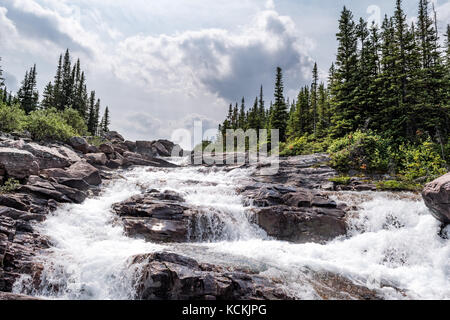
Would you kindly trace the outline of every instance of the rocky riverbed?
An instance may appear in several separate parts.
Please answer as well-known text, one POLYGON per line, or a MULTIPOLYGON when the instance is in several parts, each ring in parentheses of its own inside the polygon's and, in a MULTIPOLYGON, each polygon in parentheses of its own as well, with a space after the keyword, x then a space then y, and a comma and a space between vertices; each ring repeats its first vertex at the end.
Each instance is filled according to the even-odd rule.
MULTIPOLYGON (((192 166, 185 164, 189 157, 161 158, 184 155, 182 149, 167 141, 126 141, 115 131, 108 135, 108 142, 94 147, 79 137, 72 139, 70 145, 38 144, 19 137, 3 136, 0 140, 0 175, 20 179, 22 186, 13 193, 0 194, 0 299, 49 298, 84 299, 324 299, 450 298, 448 262, 449 255, 448 230, 432 217, 419 196, 409 193, 377 193, 360 183, 356 184, 362 192, 342 191, 328 180, 337 173, 326 165, 327 155, 302 156, 282 159, 276 175, 261 175, 260 165, 192 166)), ((444 205, 443 196, 434 196, 431 191, 426 194, 437 201, 426 201, 430 207, 444 205)), ((439 193, 445 183, 438 183, 433 194, 439 193)))

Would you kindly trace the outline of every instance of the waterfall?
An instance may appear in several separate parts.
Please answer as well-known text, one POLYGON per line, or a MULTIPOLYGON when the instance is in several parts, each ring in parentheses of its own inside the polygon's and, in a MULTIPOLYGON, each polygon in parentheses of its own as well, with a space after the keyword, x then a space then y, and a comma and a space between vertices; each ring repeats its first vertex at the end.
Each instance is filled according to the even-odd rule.
MULTIPOLYGON (((313 288, 306 286, 303 281, 307 274, 306 270, 327 271, 341 274, 356 283, 382 292, 386 298, 431 299, 450 299, 450 242, 439 235, 440 226, 420 200, 407 194, 398 194, 366 192, 362 193, 337 193, 332 195, 336 201, 354 202, 360 209, 348 216, 350 228, 348 235, 325 244, 294 244, 270 239, 259 227, 252 223, 252 217, 235 188, 251 176, 251 169, 237 169, 230 171, 223 168, 184 167, 170 169, 154 168, 135 168, 123 173, 123 179, 115 179, 103 186, 103 191, 97 196, 87 200, 82 204, 66 204, 50 215, 46 221, 38 226, 40 232, 50 238, 53 247, 39 257, 44 265, 39 288, 32 289, 31 279, 23 276, 15 285, 15 291, 56 299, 133 299, 135 289, 131 286, 133 274, 127 267, 127 261, 133 255, 165 250, 191 257, 201 262, 251 268, 255 272, 280 280, 287 289, 299 298, 317 298, 313 288), (120 202, 146 189, 171 190, 179 193, 190 207, 196 208, 201 213, 191 223, 194 242, 178 244, 156 244, 125 236, 120 221, 111 209, 112 204, 120 202)), ((442 232, 450 236, 450 226, 442 232)))

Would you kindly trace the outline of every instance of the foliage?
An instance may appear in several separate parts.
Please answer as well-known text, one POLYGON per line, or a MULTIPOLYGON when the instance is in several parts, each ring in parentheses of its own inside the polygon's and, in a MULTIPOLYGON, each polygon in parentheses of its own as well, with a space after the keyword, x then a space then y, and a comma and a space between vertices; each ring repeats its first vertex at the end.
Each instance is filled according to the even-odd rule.
POLYGON ((0 194, 5 193, 10 193, 16 191, 20 186, 20 184, 18 180, 11 178, 10 178, 2 185, 4 186, 0 186, 0 194))
POLYGON ((87 131, 87 126, 84 120, 81 116, 79 112, 77 110, 70 108, 68 108, 63 111, 61 115, 64 120, 78 135, 83 136, 87 134, 88 130, 87 131))
POLYGON ((98 147, 102 144, 108 142, 107 140, 99 136, 92 136, 87 138, 87 142, 91 145, 98 147))
POLYGON ((345 176, 340 176, 338 177, 334 177, 329 179, 330 182, 333 182, 338 185, 348 185, 350 183, 351 179, 351 177, 345 176))
POLYGON ((26 128, 32 135, 33 139, 40 140, 51 140, 66 141, 70 138, 74 136, 79 135, 77 131, 68 124, 65 119, 62 112, 60 112, 53 108, 50 109, 34 111, 30 113, 26 120, 26 128))
POLYGON ((389 167, 390 158, 389 147, 390 141, 382 138, 382 137, 371 132, 356 131, 355 133, 350 134, 346 137, 335 140, 328 149, 331 154, 331 162, 332 166, 341 171, 347 171, 351 169, 354 169, 371 172, 376 171, 386 171, 389 167))
POLYGON ((26 117, 25 112, 21 109, 19 105, 7 105, 0 101, 0 131, 7 132, 21 131, 24 126, 24 122, 26 117))
POLYGON ((447 172, 446 164, 439 153, 436 145, 429 140, 427 140, 417 146, 400 145, 399 153, 402 155, 400 174, 404 175, 405 179, 411 181, 421 178, 425 178, 427 181, 431 181, 447 172))
POLYGON ((325 152, 327 151, 330 141, 329 139, 314 139, 313 135, 306 135, 301 137, 295 138, 285 143, 280 143, 280 156, 290 156, 311 154, 325 152))
POLYGON ((420 184, 407 181, 392 180, 389 180, 385 181, 379 181, 375 184, 378 190, 393 191, 418 191, 422 190, 423 186, 420 184))

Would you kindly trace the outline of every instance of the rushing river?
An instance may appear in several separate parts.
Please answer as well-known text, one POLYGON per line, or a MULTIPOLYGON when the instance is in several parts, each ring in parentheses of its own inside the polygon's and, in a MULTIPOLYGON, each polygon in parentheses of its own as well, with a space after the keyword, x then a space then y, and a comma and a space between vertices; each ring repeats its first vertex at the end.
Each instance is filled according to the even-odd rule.
MULTIPOLYGON (((131 299, 134 295, 131 271, 127 268, 129 259, 133 255, 163 250, 170 251, 194 258, 200 262, 251 268, 261 275, 276 279, 284 285, 285 289, 300 299, 315 299, 320 298, 312 287, 304 283, 305 270, 326 271, 341 274, 355 283, 377 290, 389 299, 450 299, 450 241, 441 235, 450 235, 450 226, 440 233, 440 225, 429 213, 420 198, 406 194, 378 193, 333 193, 334 200, 357 204, 360 209, 351 215, 349 235, 325 244, 293 244, 271 239, 257 226, 251 223, 251 218, 235 188, 252 175, 251 169, 236 169, 231 171, 219 168, 183 167, 172 169, 138 168, 123 172, 123 179, 116 179, 104 185, 101 194, 79 205, 71 204, 61 207, 39 226, 41 233, 49 237, 53 245, 41 258, 45 267, 41 277, 42 289, 32 292, 36 296, 60 299, 131 299), (214 218, 204 242, 177 244, 155 244, 125 236, 122 227, 111 210, 111 205, 140 193, 143 188, 173 190, 182 194, 187 204, 200 209, 206 217, 213 213, 220 216, 222 224, 220 233, 214 233, 214 218)), ((15 292, 24 292, 31 279, 23 278, 15 283, 15 292)))

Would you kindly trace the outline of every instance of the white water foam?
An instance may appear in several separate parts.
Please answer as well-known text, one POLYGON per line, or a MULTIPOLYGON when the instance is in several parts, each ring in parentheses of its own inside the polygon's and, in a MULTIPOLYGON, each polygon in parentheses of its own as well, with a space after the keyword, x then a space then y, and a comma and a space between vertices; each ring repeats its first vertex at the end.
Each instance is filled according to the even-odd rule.
MULTIPOLYGON (((131 299, 134 293, 131 283, 132 274, 126 268, 128 258, 133 255, 163 250, 173 251, 206 262, 250 268, 263 275, 280 280, 299 298, 314 299, 319 297, 304 281, 305 270, 328 271, 343 275, 354 282, 379 291, 387 298, 400 299, 450 299, 450 242, 439 236, 439 224, 430 214, 422 202, 407 197, 393 198, 387 193, 357 193, 349 195, 362 209, 348 221, 351 227, 348 237, 339 238, 327 244, 294 244, 269 239, 261 229, 249 222, 249 216, 242 204, 242 199, 236 192, 235 187, 250 176, 250 169, 237 169, 229 172, 225 169, 197 167, 186 167, 173 169, 137 168, 125 173, 125 180, 116 180, 109 184, 101 195, 80 205, 67 205, 59 209, 41 225, 42 233, 49 236, 54 246, 44 258, 46 267, 43 273, 44 287, 57 286, 63 289, 56 296, 45 288, 33 294, 57 298, 80 299, 131 299), (194 243, 159 245, 125 237, 121 224, 115 225, 111 205, 141 192, 142 188, 176 191, 181 194, 189 205, 198 208, 206 218, 210 219, 209 229, 217 228, 221 231, 215 233, 207 229, 202 243, 194 243), (219 217, 219 223, 212 217, 219 217)), ((23 292, 26 281, 19 281, 16 286, 16 292, 23 292)), ((450 236, 450 227, 442 232, 450 236)))

